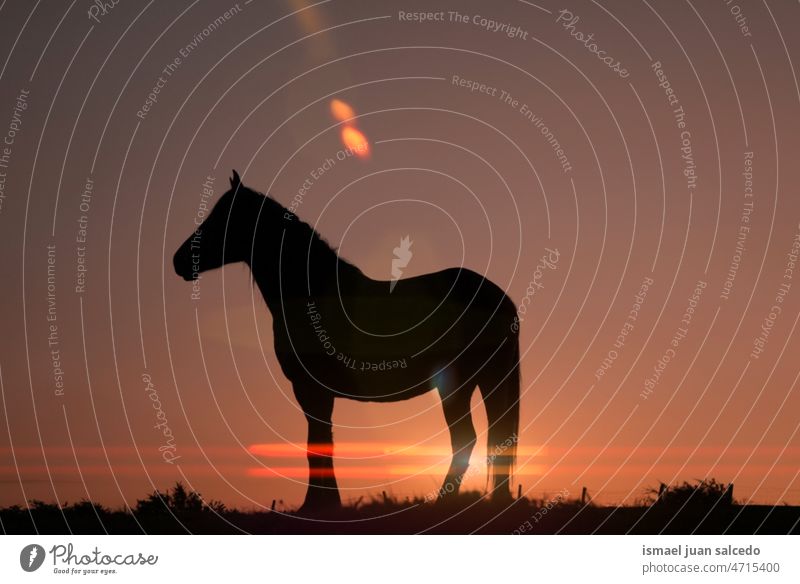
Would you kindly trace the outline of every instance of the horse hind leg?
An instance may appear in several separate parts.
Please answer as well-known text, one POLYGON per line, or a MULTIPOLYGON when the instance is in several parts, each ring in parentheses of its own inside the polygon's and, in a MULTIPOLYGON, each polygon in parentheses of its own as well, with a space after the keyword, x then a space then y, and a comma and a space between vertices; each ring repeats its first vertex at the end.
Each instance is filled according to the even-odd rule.
POLYGON ((446 499, 457 495, 464 475, 468 468, 471 455, 476 442, 476 434, 471 417, 470 400, 475 387, 474 385, 458 387, 448 393, 448 388, 439 388, 445 418, 450 432, 452 452, 452 457, 450 466, 442 487, 439 492, 439 499, 446 499))
POLYGON ((506 345, 505 350, 499 352, 491 362, 484 367, 479 376, 478 383, 486 410, 488 425, 487 462, 492 474, 492 499, 502 501, 511 500, 511 478, 516 456, 518 438, 519 422, 520 375, 519 368, 519 351, 516 338, 511 343, 506 345))

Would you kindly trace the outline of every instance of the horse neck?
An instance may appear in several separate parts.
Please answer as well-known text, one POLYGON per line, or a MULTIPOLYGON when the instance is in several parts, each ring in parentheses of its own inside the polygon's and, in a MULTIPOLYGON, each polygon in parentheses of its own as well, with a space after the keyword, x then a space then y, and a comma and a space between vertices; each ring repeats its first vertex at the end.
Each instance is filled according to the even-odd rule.
POLYGON ((348 289, 347 282, 365 277, 359 269, 345 260, 339 258, 337 253, 315 235, 309 252, 309 240, 287 232, 283 242, 284 258, 280 258, 281 241, 267 245, 257 245, 255 249, 268 250, 267 259, 255 258, 250 267, 255 281, 273 315, 282 313, 283 307, 289 299, 305 299, 310 296, 318 296, 337 293, 337 280, 342 287, 348 289))

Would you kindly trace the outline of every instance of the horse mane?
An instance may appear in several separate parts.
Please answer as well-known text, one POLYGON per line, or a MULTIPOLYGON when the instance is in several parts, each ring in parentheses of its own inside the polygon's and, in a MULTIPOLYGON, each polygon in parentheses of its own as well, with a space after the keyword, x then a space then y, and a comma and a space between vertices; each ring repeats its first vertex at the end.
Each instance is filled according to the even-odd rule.
POLYGON ((334 265, 340 271, 362 274, 361 270, 353 264, 339 255, 337 248, 333 246, 318 232, 310 225, 298 217, 295 213, 284 206, 271 196, 242 186, 240 188, 256 194, 263 198, 262 206, 259 211, 259 223, 263 222, 267 223, 266 229, 285 229, 285 237, 283 245, 283 252, 288 260, 305 271, 307 263, 313 268, 325 265, 334 265))

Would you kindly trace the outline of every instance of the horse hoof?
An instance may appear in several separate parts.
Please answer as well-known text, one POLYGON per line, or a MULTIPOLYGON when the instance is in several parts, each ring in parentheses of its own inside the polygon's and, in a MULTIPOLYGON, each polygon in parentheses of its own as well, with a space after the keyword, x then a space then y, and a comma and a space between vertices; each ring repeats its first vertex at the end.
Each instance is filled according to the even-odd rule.
POLYGON ((511 505, 514 501, 511 492, 505 489, 499 489, 491 493, 490 499, 491 503, 495 505, 511 505))

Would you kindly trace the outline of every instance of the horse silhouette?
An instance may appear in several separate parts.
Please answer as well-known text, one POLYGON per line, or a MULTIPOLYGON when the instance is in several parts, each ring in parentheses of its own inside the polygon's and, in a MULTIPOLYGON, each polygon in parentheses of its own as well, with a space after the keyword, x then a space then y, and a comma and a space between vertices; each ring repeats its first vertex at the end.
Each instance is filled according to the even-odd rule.
POLYGON ((446 499, 457 493, 476 441, 469 399, 478 386, 488 417, 488 462, 492 477, 491 499, 510 500, 510 480, 516 452, 519 411, 519 348, 515 306, 503 290, 483 276, 466 268, 453 268, 393 282, 373 280, 338 255, 314 229, 270 197, 245 187, 234 170, 230 189, 221 197, 203 223, 176 251, 173 262, 176 273, 190 282, 202 272, 236 262, 247 263, 273 317, 275 355, 308 422, 309 485, 301 511, 341 506, 333 465, 332 413, 336 397, 366 402, 391 402, 409 399, 435 389, 439 392, 451 439, 452 460, 438 497, 446 499))

